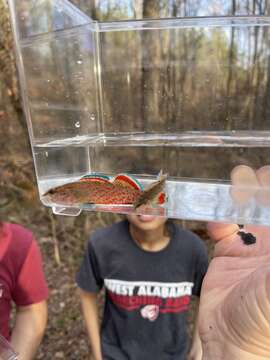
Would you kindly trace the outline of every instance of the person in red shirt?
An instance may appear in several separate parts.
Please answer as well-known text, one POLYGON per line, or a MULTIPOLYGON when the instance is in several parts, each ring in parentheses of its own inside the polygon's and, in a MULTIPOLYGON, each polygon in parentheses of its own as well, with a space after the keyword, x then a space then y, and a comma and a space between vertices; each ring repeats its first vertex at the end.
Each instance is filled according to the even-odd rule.
POLYGON ((29 360, 33 358, 40 343, 44 333, 47 322, 47 307, 48 289, 43 272, 41 255, 32 233, 20 225, 8 223, 0 223, 0 334, 9 341, 14 349, 19 355, 21 360, 29 360), (15 323, 12 331, 9 326, 12 303, 16 305, 15 323))

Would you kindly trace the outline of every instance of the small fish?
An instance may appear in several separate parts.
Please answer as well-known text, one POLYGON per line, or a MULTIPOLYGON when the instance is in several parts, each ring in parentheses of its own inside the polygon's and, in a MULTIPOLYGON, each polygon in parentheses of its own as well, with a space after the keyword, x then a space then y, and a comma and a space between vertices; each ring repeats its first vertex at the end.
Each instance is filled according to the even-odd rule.
POLYGON ((55 203, 65 205, 96 204, 105 205, 132 205, 136 208, 144 204, 164 204, 167 199, 163 190, 167 176, 162 174, 159 175, 158 180, 144 189, 138 180, 129 175, 123 174, 119 174, 112 178, 102 174, 90 174, 84 176, 78 181, 53 188, 46 192, 46 193, 42 196, 55 203))

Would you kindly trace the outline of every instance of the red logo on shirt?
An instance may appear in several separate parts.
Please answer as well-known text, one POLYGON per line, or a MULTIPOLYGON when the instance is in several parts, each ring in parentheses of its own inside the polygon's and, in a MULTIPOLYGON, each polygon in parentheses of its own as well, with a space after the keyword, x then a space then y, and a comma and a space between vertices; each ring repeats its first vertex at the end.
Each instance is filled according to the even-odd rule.
POLYGON ((157 318, 159 314, 159 306, 155 305, 147 305, 141 309, 141 313, 142 317, 151 321, 155 321, 157 318))

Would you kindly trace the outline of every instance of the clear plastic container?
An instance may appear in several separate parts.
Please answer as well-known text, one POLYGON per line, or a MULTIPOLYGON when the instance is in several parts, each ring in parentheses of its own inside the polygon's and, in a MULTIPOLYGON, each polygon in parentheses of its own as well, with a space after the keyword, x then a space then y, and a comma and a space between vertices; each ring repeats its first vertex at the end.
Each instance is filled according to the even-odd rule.
POLYGON ((0 360, 16 360, 18 359, 18 355, 15 353, 10 345, 7 340, 0 335, 0 360))
POLYGON ((68 1, 52 0, 27 1, 9 0, 18 57, 18 64, 25 109, 41 200, 57 214, 78 215, 82 209, 128 213, 134 211, 132 206, 103 206, 86 204, 79 207, 67 207, 45 201, 42 196, 49 188, 77 180, 87 173, 98 172, 113 175, 124 172, 134 175, 145 184, 154 180, 161 169, 169 175, 166 183, 167 203, 161 208, 149 208, 148 213, 184 219, 226 221, 245 223, 270 224, 270 207, 257 201, 254 195, 244 204, 238 204, 231 196, 230 172, 236 165, 245 164, 257 169, 268 164, 270 140, 270 63, 269 56, 270 34, 270 16, 194 17, 150 20, 106 21, 95 21, 68 1))

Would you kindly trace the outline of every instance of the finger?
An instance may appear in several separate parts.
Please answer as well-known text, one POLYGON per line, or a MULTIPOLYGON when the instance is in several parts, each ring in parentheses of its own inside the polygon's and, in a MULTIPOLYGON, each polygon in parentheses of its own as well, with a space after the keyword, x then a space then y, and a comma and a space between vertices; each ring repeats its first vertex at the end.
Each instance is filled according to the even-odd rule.
POLYGON ((239 226, 236 224, 226 223, 211 222, 207 223, 207 231, 211 239, 217 242, 232 236, 232 235, 237 233, 239 230, 239 226))
POLYGON ((242 205, 248 202, 255 194, 258 189, 259 183, 255 171, 251 167, 244 165, 237 165, 231 172, 231 179, 232 187, 230 191, 232 199, 238 204, 242 205))
POLYGON ((270 206, 270 165, 268 165, 262 167, 256 171, 256 174, 259 184, 261 187, 256 195, 256 199, 258 203, 264 206, 270 206))

